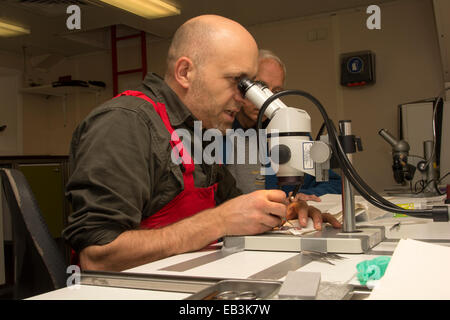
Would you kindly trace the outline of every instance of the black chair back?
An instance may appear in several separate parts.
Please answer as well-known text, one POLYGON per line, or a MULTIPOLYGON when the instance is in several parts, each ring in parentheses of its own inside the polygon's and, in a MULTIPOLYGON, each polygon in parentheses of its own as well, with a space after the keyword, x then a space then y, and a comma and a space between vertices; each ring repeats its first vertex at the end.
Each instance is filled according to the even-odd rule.
POLYGON ((14 264, 14 299, 21 299, 54 290, 66 286, 66 280, 68 276, 66 273, 67 265, 65 262, 63 254, 48 229, 32 191, 24 175, 20 171, 13 169, 0 169, 0 174, 7 205, 11 216, 13 243, 15 263, 14 264))

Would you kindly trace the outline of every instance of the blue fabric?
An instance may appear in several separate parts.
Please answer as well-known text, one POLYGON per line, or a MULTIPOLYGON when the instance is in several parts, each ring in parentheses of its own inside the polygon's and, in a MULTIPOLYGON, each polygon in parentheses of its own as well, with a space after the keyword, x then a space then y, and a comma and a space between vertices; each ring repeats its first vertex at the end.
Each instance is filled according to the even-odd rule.
MULTIPOLYGON (((308 174, 304 174, 304 182, 302 186, 297 192, 312 195, 321 196, 325 194, 342 194, 342 186, 341 177, 333 171, 329 169, 329 181, 323 182, 317 182, 314 177, 308 174)), ((265 189, 279 189, 279 186, 277 184, 277 179, 276 175, 265 175, 265 189)), ((292 190, 293 192, 294 186, 283 186, 281 190, 285 191, 287 196, 292 190)))

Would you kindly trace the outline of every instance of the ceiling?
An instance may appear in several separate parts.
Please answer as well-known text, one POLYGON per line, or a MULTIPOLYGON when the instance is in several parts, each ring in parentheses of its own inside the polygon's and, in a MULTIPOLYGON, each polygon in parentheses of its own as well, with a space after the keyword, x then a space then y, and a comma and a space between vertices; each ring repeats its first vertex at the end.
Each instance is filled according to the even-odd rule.
POLYGON ((127 34, 133 30, 142 30, 148 33, 148 42, 170 38, 174 32, 183 22, 192 17, 203 14, 216 14, 228 17, 248 26, 282 20, 328 13, 352 8, 365 7, 371 4, 377 4, 394 0, 277 0, 165 0, 181 9, 181 14, 177 16, 148 20, 107 5, 98 0, 1 0, 0 5, 0 19, 31 28, 31 34, 12 38, 0 38, 0 50, 18 53, 22 53, 25 46, 28 54, 32 55, 53 54, 64 56, 68 56, 109 49, 109 26, 114 25, 121 25, 120 32, 127 34), (66 26, 66 21, 69 16, 66 12, 66 8, 72 4, 77 4, 81 9, 81 31, 69 31, 66 26))

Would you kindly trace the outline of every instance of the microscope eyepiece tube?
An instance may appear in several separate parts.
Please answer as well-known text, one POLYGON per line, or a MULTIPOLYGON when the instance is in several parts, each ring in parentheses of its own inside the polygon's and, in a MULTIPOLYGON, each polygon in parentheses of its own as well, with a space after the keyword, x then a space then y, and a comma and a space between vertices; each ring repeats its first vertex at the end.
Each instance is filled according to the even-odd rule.
MULTIPOLYGON (((246 78, 244 78, 239 82, 238 87, 241 92, 245 98, 251 101, 256 107, 260 109, 261 107, 268 98, 274 94, 265 86, 260 86, 258 82, 254 82, 246 78)), ((277 99, 266 108, 264 115, 271 119, 277 110, 281 108, 288 108, 281 100, 277 99)))
POLYGON ((250 87, 254 86, 256 83, 247 78, 242 78, 239 82, 238 84, 238 88, 243 96, 245 97, 246 93, 250 87))
MULTIPOLYGON (((255 85, 249 87, 246 92, 244 97, 251 101, 259 110, 261 107, 268 98, 269 97, 259 86, 255 85)), ((267 115, 267 109, 266 111, 266 117, 267 115)))
POLYGON ((379 135, 385 139, 392 147, 394 147, 398 144, 398 140, 393 137, 387 130, 383 129, 382 128, 379 132, 379 135))

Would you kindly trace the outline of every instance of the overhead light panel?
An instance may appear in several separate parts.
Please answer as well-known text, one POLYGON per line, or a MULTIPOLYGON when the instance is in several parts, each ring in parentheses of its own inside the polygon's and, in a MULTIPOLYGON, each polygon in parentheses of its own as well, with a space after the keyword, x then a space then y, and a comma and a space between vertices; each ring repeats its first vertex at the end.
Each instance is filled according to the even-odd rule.
POLYGON ((0 21, 0 37, 10 37, 28 34, 30 34, 30 30, 26 28, 8 23, 0 21))
POLYGON ((159 0, 99 0, 108 4, 148 19, 165 17, 180 14, 180 10, 176 7, 163 1, 159 0))

